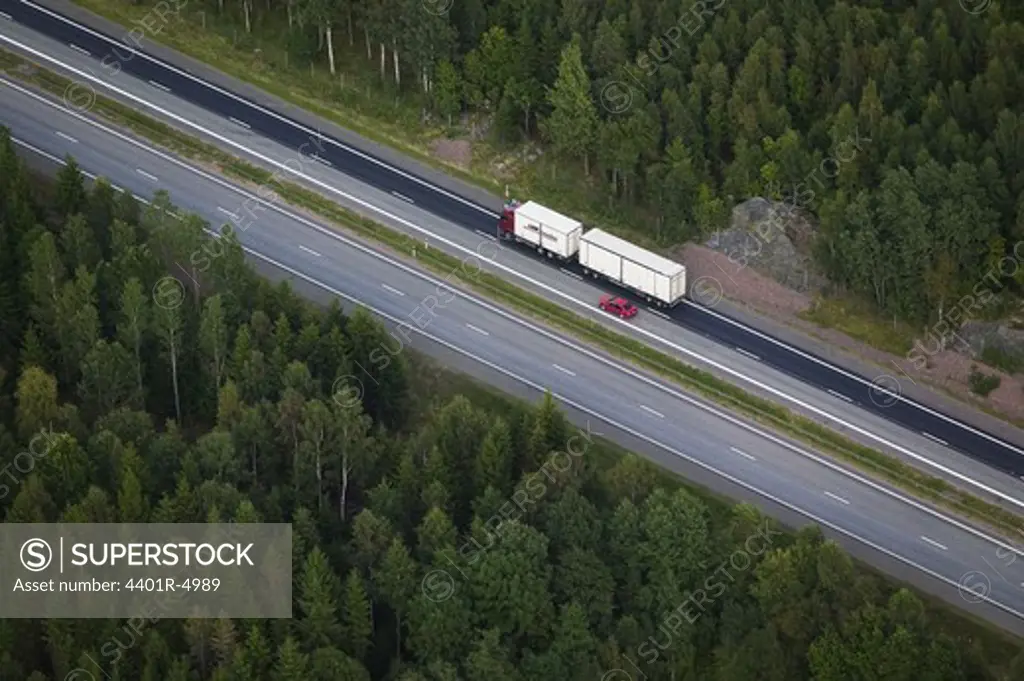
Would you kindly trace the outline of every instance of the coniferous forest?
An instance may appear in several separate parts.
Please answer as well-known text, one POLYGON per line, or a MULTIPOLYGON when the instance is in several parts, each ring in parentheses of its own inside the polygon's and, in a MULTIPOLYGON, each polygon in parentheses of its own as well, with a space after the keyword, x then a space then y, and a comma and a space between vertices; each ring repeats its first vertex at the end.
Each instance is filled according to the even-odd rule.
MULTIPOLYGON (((579 194, 562 190, 566 211, 606 212, 663 246, 704 239, 727 225, 732 206, 755 195, 784 200, 821 219, 812 250, 816 263, 836 288, 872 302, 879 311, 915 323, 934 319, 993 272, 996 280, 988 288, 1022 291, 1024 268, 999 267, 1001 257, 1021 258, 1024 225, 1024 4, 987 0, 774 0, 565 0, 560 2, 511 0, 196 0, 180 13, 190 21, 213 16, 245 50, 284 40, 290 63, 375 74, 378 88, 420 105, 436 121, 457 121, 465 114, 486 119, 494 137, 508 144, 531 139, 562 160, 558 189, 588 187, 579 194)), ((386 106, 370 114, 386 120, 386 106)))
POLYGON ((101 180, 87 188, 73 160, 51 181, 29 175, 0 128, 0 514, 5 522, 292 522, 294 618, 287 620, 0 620, 0 678, 4 681, 356 681, 364 679, 499 681, 648 679, 953 681, 1020 679, 1024 656, 1011 644, 869 573, 811 527, 789 535, 749 506, 731 507, 673 480, 633 455, 624 456, 568 422, 549 397, 531 407, 477 387, 477 396, 423 390, 422 358, 400 353, 359 393, 347 382, 355 363, 371 366, 370 353, 388 340, 386 330, 365 311, 318 307, 254 275, 231 233, 216 243, 204 237, 202 220, 177 213, 165 194, 146 206, 101 180), (197 248, 210 257, 202 272, 171 272, 168 263, 190 263, 197 248))

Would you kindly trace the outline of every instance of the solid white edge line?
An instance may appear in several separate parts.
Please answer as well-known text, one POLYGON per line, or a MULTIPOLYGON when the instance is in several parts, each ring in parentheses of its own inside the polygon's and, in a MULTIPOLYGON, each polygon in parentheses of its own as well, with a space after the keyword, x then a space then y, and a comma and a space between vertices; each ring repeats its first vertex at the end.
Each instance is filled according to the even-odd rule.
POLYGON ((71 136, 58 130, 59 131, 55 131, 55 134, 65 140, 77 144, 78 140, 71 136))
POLYGON ((827 392, 833 396, 849 403, 853 403, 853 399, 839 392, 832 389, 827 389, 827 392))
POLYGON ((480 334, 485 336, 489 336, 491 334, 485 330, 471 324, 467 323, 466 322, 466 326, 470 329, 480 334))
POLYGON ((386 290, 400 296, 405 296, 405 293, 400 290, 393 287, 385 283, 382 283, 381 286, 386 290))
POLYGON ((758 460, 753 456, 746 452, 735 447, 730 446, 730 450, 735 453, 752 461, 758 460))
MULTIPOLYGON (((915 499, 905 496, 886 486, 748 423, 730 414, 606 358, 590 349, 578 345, 548 330, 513 315, 494 305, 460 291, 464 299, 517 324, 557 342, 564 346, 632 377, 676 398, 846 477, 975 537, 1020 556, 1024 558, 1024 551, 1001 539, 987 535, 982 531, 957 519, 946 515, 915 499)), ((47 99, 31 91, 14 84, 0 76, 0 82, 44 104, 183 169, 255 202, 269 206, 273 211, 416 277, 436 286, 450 286, 440 280, 401 262, 393 259, 339 233, 263 199, 223 179, 188 164, 176 158, 47 99)), ((345 294, 337 293, 341 297, 362 304, 359 300, 345 294)), ((714 467, 697 462, 706 469, 718 472, 714 467)), ((245 250, 266 259, 263 255, 242 246, 245 250)), ((314 280, 300 272, 300 278, 314 280)), ((277 265, 287 271, 294 271, 283 265, 277 265)), ((399 319, 387 316, 390 320, 400 323, 399 319)), ((799 510, 787 502, 785 507, 799 510)), ((134 195, 148 205, 147 199, 134 195)), ((838 528, 848 536, 857 536, 838 528)), ((564 400, 575 407, 575 402, 564 400)), ((428 337, 427 332, 416 331, 428 337)), ((747 489, 756 489, 743 483, 747 489)), ((317 283, 326 290, 327 285, 317 283)), ((731 480, 727 474, 719 473, 731 480)))
POLYGON ((251 126, 246 122, 231 116, 227 118, 232 122, 246 129, 251 129, 251 126))
MULTIPOLYGON (((600 414, 557 393, 551 392, 554 397, 621 430, 662 449, 794 512, 798 513, 818 524, 850 538, 876 551, 895 559, 960 591, 963 587, 960 583, 822 518, 790 502, 777 497, 708 464, 600 414)), ((116 132, 38 97, 39 100, 152 153, 249 198, 258 198, 222 180, 149 148, 116 132)), ((340 297, 364 306, 396 324, 401 324, 402 320, 380 311, 347 294, 242 245, 244 251, 340 297)), ((988 537, 982 533, 953 519, 945 517, 931 509, 875 484, 868 480, 862 480, 868 485, 959 528, 964 531, 1023 556, 1022 552, 1000 540, 988 537)), ((411 329, 416 333, 540 391, 545 388, 489 361, 475 355, 420 329, 411 329)), ((1024 619, 1024 614, 987 595, 977 594, 979 599, 1020 619, 1024 619)), ((272 209, 280 213, 323 232, 324 228, 271 204, 272 209)), ((22 142, 26 146, 47 157, 57 158, 22 142)), ((820 461, 828 467, 844 471, 828 462, 820 461)), ((785 446, 799 453, 800 449, 783 442, 785 446)), ((747 430, 758 431, 739 422, 747 430)), ((136 195, 143 203, 150 204, 147 200, 136 195)), ((850 477, 859 478, 859 476, 846 472, 850 477)), ((373 250, 363 248, 367 253, 373 250)), ((87 176, 96 177, 83 171, 87 176)), ((213 230, 206 231, 215 235, 213 230)))
POLYGON ((928 536, 921 535, 921 539, 926 542, 942 550, 947 551, 949 548, 940 543, 927 537, 928 536))
POLYGON ((332 138, 324 136, 319 130, 315 131, 304 125, 242 97, 219 86, 196 76, 175 66, 100 33, 29 0, 21 0, 22 4, 29 6, 62 22, 85 32, 113 46, 127 50, 184 78, 191 80, 277 120, 309 134, 315 134, 322 140, 338 148, 364 159, 431 190, 477 210, 493 218, 501 217, 499 213, 494 212, 369 155, 332 138))
POLYGON ((845 499, 826 490, 824 493, 827 496, 845 505, 849 505, 851 503, 845 499))
POLYGON ((876 390, 913 407, 1008 449, 1024 457, 1024 449, 1004 440, 956 419, 901 394, 892 392, 875 382, 870 381, 835 364, 830 363, 803 350, 771 336, 755 328, 720 313, 707 306, 684 298, 682 302, 784 349, 816 364, 853 380, 865 386, 870 390, 876 390))
MULTIPOLYGON (((1023 456, 1024 449, 899 394, 892 393, 880 386, 838 366, 827 362, 791 345, 704 306, 684 298, 681 302, 690 305, 828 369, 839 373, 872 389, 879 389, 896 399, 938 418, 946 421, 1023 456)), ((124 48, 145 59, 185 78, 193 81, 308 134, 315 133, 310 128, 263 107, 223 88, 143 52, 126 45, 28 0, 21 0, 22 3, 119 48, 124 48)), ((319 139, 386 169, 398 175, 492 217, 497 218, 500 214, 484 208, 453 193, 329 137, 325 137, 317 129, 316 133, 319 139)))
POLYGON ((647 406, 648 405, 641 404, 640 407, 643 410, 655 416, 660 418, 664 418, 664 415, 657 411, 647 406))
MULTIPOLYGON (((801 508, 793 503, 766 492, 749 483, 716 468, 705 462, 650 437, 573 400, 551 391, 552 397, 619 430, 672 454, 690 463, 719 476, 734 484, 807 518, 813 522, 859 542, 868 547, 961 591, 963 587, 959 580, 954 580, 842 527, 801 508)), ((362 306, 397 325, 402 324, 403 320, 376 309, 357 298, 332 287, 250 248, 242 246, 244 251, 341 298, 362 306)), ((502 366, 474 354, 419 328, 410 327, 413 332, 540 392, 546 392, 550 389, 518 375, 502 366)), ((1024 619, 1024 613, 1019 612, 986 594, 975 594, 978 599, 1020 619, 1024 619)))
POLYGON ((575 372, 565 368, 557 364, 551 364, 556 370, 574 377, 576 376, 575 372))
POLYGON ((316 257, 322 257, 320 253, 305 246, 299 243, 298 247, 302 250, 315 256, 316 257))
POLYGON ((89 51, 77 45, 72 43, 68 43, 68 47, 73 50, 88 57, 92 56, 89 51))
MULTIPOLYGON (((724 364, 705 357, 690 349, 672 342, 627 321, 608 315, 609 320, 687 356, 824 418, 834 422, 851 431, 875 441, 945 474, 1023 509, 1023 501, 897 444, 761 381, 756 380, 724 364)), ((94 82, 126 98, 140 103, 165 116, 264 162, 287 171, 296 177, 357 204, 364 206, 393 221, 419 232, 429 235, 438 241, 467 254, 478 255, 462 245, 437 235, 414 223, 392 214, 366 201, 342 191, 327 183, 293 170, 288 166, 203 127, 187 119, 78 69, 42 52, 1 34, 0 40, 13 44, 43 60, 54 63, 84 79, 94 82)), ((589 310, 592 306, 553 287, 536 280, 511 267, 495 262, 493 258, 487 260, 491 266, 528 282, 552 295, 589 310)))

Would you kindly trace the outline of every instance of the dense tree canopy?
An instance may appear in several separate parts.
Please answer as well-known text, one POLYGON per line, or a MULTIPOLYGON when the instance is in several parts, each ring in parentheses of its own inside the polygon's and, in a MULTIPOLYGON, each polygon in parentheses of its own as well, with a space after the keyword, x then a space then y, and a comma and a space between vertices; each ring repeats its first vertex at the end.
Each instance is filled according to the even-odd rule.
MULTIPOLYGON (((936 317, 993 273, 986 290, 1024 287, 1024 267, 999 266, 1004 255, 1024 260, 1024 158, 1024 4, 957 0, 819 1, 707 0, 680 3, 663 0, 524 2, 517 0, 293 0, 257 3, 246 0, 206 0, 210 11, 277 34, 286 21, 291 49, 299 59, 336 59, 329 28, 345 26, 347 58, 379 70, 380 79, 449 120, 461 110, 491 114, 502 139, 529 137, 547 141, 572 170, 606 183, 613 213, 630 214, 634 225, 665 246, 706 235, 722 226, 731 206, 754 195, 783 199, 820 217, 821 225, 814 251, 818 264, 836 285, 873 301, 881 309, 912 321, 936 317)), ((66 215, 84 199, 65 189, 57 202, 66 215)), ((68 263, 69 279, 78 263, 68 263)))
POLYGON ((62 170, 50 196, 36 196, 4 130, 0 134, 0 282, 4 283, 0 367, 0 514, 5 522, 291 522, 293 527, 293 620, 160 620, 127 639, 123 621, 0 620, 0 679, 60 680, 79 666, 94 678, 172 681, 298 681, 560 679, 595 681, 609 670, 637 665, 649 679, 877 679, 886 681, 1011 679, 1010 652, 982 650, 971 636, 930 618, 918 597, 870 576, 812 528, 787 536, 748 505, 732 508, 680 486, 634 456, 621 457, 570 424, 549 397, 533 408, 476 388, 482 396, 433 398, 412 379, 411 356, 394 356, 376 392, 353 401, 336 380, 351 373, 351 359, 387 333, 366 311, 321 310, 297 298, 286 285, 272 286, 250 271, 232 234, 196 280, 171 278, 165 265, 208 245, 194 216, 176 217, 166 194, 144 207, 100 181, 88 191, 73 163, 62 170), (68 234, 90 229, 95 250, 86 254, 68 234))

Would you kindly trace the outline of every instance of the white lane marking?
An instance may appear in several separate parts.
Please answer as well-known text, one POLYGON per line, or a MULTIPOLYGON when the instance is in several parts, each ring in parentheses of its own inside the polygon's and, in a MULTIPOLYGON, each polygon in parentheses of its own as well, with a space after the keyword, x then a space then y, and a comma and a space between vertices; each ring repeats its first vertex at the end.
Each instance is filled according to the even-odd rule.
POLYGON ((381 286, 386 290, 390 292, 399 296, 405 296, 405 293, 385 283, 382 283, 381 286))
POLYGON ((928 536, 921 535, 921 539, 926 542, 942 550, 947 550, 949 548, 940 543, 927 537, 928 536))
POLYGON ((415 202, 410 198, 396 191, 389 192, 396 197, 411 204, 415 204, 415 202))
POLYGON ((922 431, 921 434, 927 438, 931 440, 944 446, 948 446, 948 443, 944 440, 926 431, 922 431))
POLYGON ((748 453, 735 447, 730 447, 731 451, 739 455, 752 461, 756 461, 756 458, 748 453))
POLYGON ((845 505, 849 505, 849 501, 845 499, 826 490, 824 493, 827 496, 845 505))
POLYGON ((489 332, 482 329, 471 324, 467 323, 466 326, 472 330, 476 332, 485 336, 490 336, 489 332))
MULTIPOLYGON (((778 497, 680 450, 670 446, 560 394, 551 391, 554 398, 619 430, 644 441, 767 499, 772 502, 802 515, 815 523, 851 539, 959 590, 963 588, 958 574, 956 579, 950 578, 819 516, 787 500, 778 497)), ((378 310, 355 296, 350 295, 243 245, 244 251, 318 287, 348 301, 368 308, 379 316, 396 324, 403 323, 402 319, 378 310)), ((413 332, 515 380, 539 392, 547 392, 548 388, 430 333, 417 328, 412 328, 413 332)), ((1020 619, 1024 619, 1024 614, 986 594, 978 593, 977 598, 1020 619)), ((938 513, 909 499, 903 499, 906 503, 916 506, 928 514, 941 517, 938 513)), ((1024 553, 999 540, 987 538, 991 542, 1024 556, 1024 553)), ((870 481, 865 482, 897 498, 903 498, 870 481)), ((961 528, 975 535, 985 536, 973 528, 965 525, 961 528)), ((963 525, 956 520, 949 519, 952 524, 963 525)), ((589 419, 586 427, 590 433, 589 419)))
POLYGON ((564 274, 571 277, 582 281, 582 277, 575 273, 570 271, 563 267, 559 267, 560 271, 564 274))
POLYGON ((739 347, 734 347, 735 351, 746 356, 755 360, 756 361, 760 361, 761 358, 757 355, 743 348, 739 347))
MULTIPOLYGON (((875 481, 759 428, 662 383, 559 336, 553 332, 517 317, 492 304, 462 292, 463 297, 476 305, 674 397, 735 426, 797 454, 835 473, 855 481, 874 491, 983 541, 1022 557, 1024 551, 1002 539, 990 536, 970 525, 944 514, 917 500, 899 493, 875 481)), ((264 205, 279 214, 434 286, 440 286, 445 283, 430 275, 375 251, 369 247, 236 186, 221 178, 206 172, 98 122, 68 109, 0 76, 1 83, 49 107, 221 187, 264 205)), ((870 547, 955 587, 958 583, 815 515, 688 455, 598 413, 561 395, 552 393, 555 397, 581 411, 599 418, 619 429, 663 449, 789 509, 803 514, 812 521, 859 541, 870 547)), ((349 301, 364 306, 396 324, 404 320, 380 311, 358 298, 344 293, 297 270, 242 245, 244 251, 302 279, 349 301)), ((425 331, 414 329, 419 334, 510 376, 515 375, 486 360, 454 346, 425 331)), ((988 602, 1024 620, 1024 615, 993 599, 983 598, 988 602)), ((12 137, 12 141, 33 149, 63 165, 64 161, 12 137)), ((520 379, 542 393, 547 387, 520 379)), ((141 202, 149 203, 145 198, 135 195, 141 202)), ((8 40, 1 33, 0 40, 8 40)))
POLYGON ((239 216, 231 211, 218 205, 217 210, 233 219, 235 222, 239 221, 239 216))
POLYGON ((641 404, 640 408, 649 413, 660 418, 664 418, 664 415, 657 411, 645 405, 641 404))
POLYGON ((311 154, 312 158, 320 163, 329 167, 333 167, 333 164, 328 160, 322 157, 317 154, 311 154))
POLYGON ((832 395, 849 403, 853 403, 853 399, 841 393, 831 389, 828 389, 827 392, 832 395))
POLYGON ((576 376, 576 373, 557 364, 551 364, 557 370, 564 373, 574 377, 576 376))
POLYGON ((170 88, 160 83, 153 80, 148 80, 149 84, 156 88, 166 92, 171 92, 170 88))
POLYGON ((228 116, 229 120, 238 125, 246 129, 251 129, 251 126, 246 122, 231 116, 228 116))
POLYGON ((670 319, 670 317, 665 313, 657 309, 647 306, 647 310, 651 313, 661 317, 665 319, 670 319))
MULTIPOLYGON (((318 142, 325 142, 375 164, 409 180, 494 218, 501 215, 377 159, 361 151, 311 129, 222 88, 201 79, 190 73, 73 21, 29 0, 22 0, 23 4, 121 49, 127 49, 135 55, 278 120, 310 135, 315 134, 318 142)), ((1020 455, 1024 455, 1023 449, 983 431, 899 394, 891 392, 864 378, 812 355, 800 349, 697 303, 684 298, 682 302, 720 319, 828 369, 854 380, 871 389, 880 390, 894 398, 1003 447, 1011 450, 1020 455)), ((16 41, 0 36, 9 42, 27 48, 16 41)), ((60 64, 59 60, 52 59, 50 61, 60 64)), ((838 420, 826 414, 821 415, 838 420)), ((93 77, 94 82, 102 82, 93 77)), ((41 56, 40 52, 31 50, 41 56)), ((840 421, 841 425, 848 425, 840 421)))
POLYGON ((23 4, 27 5, 64 23, 83 31, 120 49, 127 49, 135 55, 223 95, 308 134, 317 136, 318 141, 325 142, 359 157, 429 189, 472 208, 496 219, 500 214, 480 206, 462 197, 447 191, 409 173, 403 171, 361 151, 328 137, 324 137, 319 130, 315 131, 283 116, 277 112, 267 109, 236 94, 199 78, 195 75, 91 29, 29 0, 22 0, 23 4))
POLYGON ((490 234, 478 229, 475 229, 474 232, 479 235, 491 240, 492 241, 497 241, 497 238, 492 234, 490 234))
POLYGON ((871 390, 882 392, 893 398, 978 436, 982 437, 993 443, 1006 448, 1020 455, 1024 455, 1024 449, 949 416, 898 393, 889 390, 875 382, 868 380, 837 365, 833 364, 747 325, 691 300, 683 299, 683 303, 719 319, 814 363, 822 367, 856 381, 871 390))
MULTIPOLYGON (((693 359, 850 430, 943 473, 1024 510, 1024 501, 915 452, 763 382, 678 344, 672 342, 625 320, 609 315, 609 319, 636 334, 642 335, 693 359)), ((437 241, 468 255, 482 255, 416 224, 384 210, 364 200, 340 190, 328 183, 294 170, 288 166, 203 127, 188 119, 156 105, 42 52, 1 34, 0 41, 12 44, 44 61, 57 64, 81 78, 95 83, 125 98, 139 103, 166 117, 199 131, 223 144, 242 151, 254 158, 288 172, 306 182, 365 207, 399 224, 432 237, 437 241)), ((534 279, 511 267, 494 261, 493 257, 488 259, 491 266, 525 281, 579 307, 591 310, 591 304, 573 297, 554 287, 534 279)), ((13 87, 8 80, 3 82, 13 87)))
POLYGON ((321 254, 299 243, 298 248, 316 257, 321 257, 321 254))
POLYGON ((157 177, 139 168, 136 168, 136 172, 146 178, 154 182, 158 182, 159 181, 157 177))
POLYGON ((6 20, 11 21, 12 19, 11 15, 8 14, 4 12, 0 12, 0 17, 1 17, 6 20))
POLYGON ((64 133, 60 131, 55 131, 55 134, 59 137, 68 141, 72 143, 78 143, 78 140, 71 136, 64 133))
POLYGON ((70 49, 71 49, 87 56, 91 57, 91 53, 85 49, 73 43, 69 43, 68 45, 70 49))

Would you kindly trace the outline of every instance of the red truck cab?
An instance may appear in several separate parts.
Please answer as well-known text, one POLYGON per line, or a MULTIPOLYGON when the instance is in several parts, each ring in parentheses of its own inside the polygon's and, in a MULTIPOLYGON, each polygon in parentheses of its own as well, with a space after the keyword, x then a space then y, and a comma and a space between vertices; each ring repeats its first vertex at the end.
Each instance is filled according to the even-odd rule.
POLYGON ((519 201, 515 200, 509 200, 504 203, 502 213, 498 223, 498 238, 507 239, 514 235, 514 214, 516 209, 521 205, 519 201))

